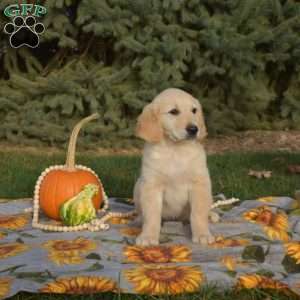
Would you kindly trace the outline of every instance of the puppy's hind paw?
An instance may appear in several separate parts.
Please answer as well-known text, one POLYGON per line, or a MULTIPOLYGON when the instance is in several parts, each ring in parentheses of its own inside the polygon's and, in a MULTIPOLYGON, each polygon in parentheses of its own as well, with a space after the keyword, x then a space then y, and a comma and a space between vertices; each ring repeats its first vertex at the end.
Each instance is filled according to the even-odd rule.
POLYGON ((192 238, 193 243, 196 243, 202 245, 207 245, 213 243, 215 240, 214 236, 210 234, 205 235, 193 236, 193 240, 192 238))
POLYGON ((210 211, 209 216, 209 218, 210 222, 214 223, 218 223, 220 221, 220 217, 218 213, 213 211, 210 211))
POLYGON ((159 239, 156 238, 151 236, 148 236, 141 234, 137 237, 136 241, 136 245, 143 246, 158 245, 159 243, 159 239))

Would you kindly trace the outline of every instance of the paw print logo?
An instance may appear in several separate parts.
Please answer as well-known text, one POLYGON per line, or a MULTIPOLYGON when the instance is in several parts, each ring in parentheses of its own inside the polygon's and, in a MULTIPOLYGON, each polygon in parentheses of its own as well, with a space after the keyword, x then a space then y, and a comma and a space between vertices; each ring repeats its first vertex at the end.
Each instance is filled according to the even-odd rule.
POLYGON ((5 33, 10 35, 10 43, 13 48, 19 48, 25 46, 32 48, 36 48, 39 44, 39 35, 45 31, 45 26, 41 23, 37 23, 33 16, 27 16, 25 19, 21 16, 16 16, 11 23, 7 23, 4 28, 5 33))

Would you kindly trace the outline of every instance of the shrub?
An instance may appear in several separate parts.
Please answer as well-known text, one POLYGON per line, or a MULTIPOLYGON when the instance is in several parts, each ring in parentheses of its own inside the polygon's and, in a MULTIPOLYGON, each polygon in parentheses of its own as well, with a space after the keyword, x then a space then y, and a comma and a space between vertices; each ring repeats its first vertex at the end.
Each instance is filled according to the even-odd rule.
MULTIPOLYGON (((39 48, 32 50, 28 48, 13 49, 9 47, 7 35, 0 33, 0 114, 3 124, 0 129, 0 139, 18 143, 29 143, 64 144, 73 124, 82 117, 96 111, 101 114, 102 120, 86 129, 86 140, 104 146, 132 144, 133 130, 136 118, 143 106, 162 90, 168 87, 182 88, 198 97, 204 107, 207 123, 211 133, 222 133, 234 130, 259 129, 300 129, 300 3, 290 0, 81 0, 47 0, 39 2, 48 7, 48 15, 42 20, 46 27, 39 48)), ((0 5, 1 10, 11 1, 3 0, 0 5)), ((1 17, 4 25, 8 18, 1 17)))

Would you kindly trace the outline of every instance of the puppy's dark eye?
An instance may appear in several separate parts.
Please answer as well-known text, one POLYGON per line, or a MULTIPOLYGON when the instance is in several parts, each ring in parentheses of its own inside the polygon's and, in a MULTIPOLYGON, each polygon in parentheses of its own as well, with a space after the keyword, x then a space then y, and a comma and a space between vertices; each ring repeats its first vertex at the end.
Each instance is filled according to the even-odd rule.
POLYGON ((196 114, 197 113, 197 109, 195 108, 193 108, 192 111, 193 114, 196 114))
POLYGON ((181 112, 177 109, 171 109, 173 110, 169 111, 170 114, 175 115, 179 115, 180 113, 181 112))

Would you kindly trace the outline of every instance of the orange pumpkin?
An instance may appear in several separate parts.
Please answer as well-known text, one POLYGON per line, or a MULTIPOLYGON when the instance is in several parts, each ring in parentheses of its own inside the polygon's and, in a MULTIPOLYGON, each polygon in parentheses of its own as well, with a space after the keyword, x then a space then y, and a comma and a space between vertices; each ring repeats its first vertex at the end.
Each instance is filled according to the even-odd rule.
POLYGON ((59 167, 50 167, 50 171, 45 176, 40 184, 39 195, 39 203, 42 210, 48 217, 56 220, 60 220, 59 209, 64 202, 78 194, 86 184, 95 184, 99 186, 99 193, 92 199, 96 210, 99 209, 104 199, 104 189, 97 175, 90 168, 75 165, 75 157, 76 143, 79 132, 83 125, 99 117, 99 114, 94 114, 82 120, 75 126, 71 135, 68 149, 66 162, 65 166, 59 167))

